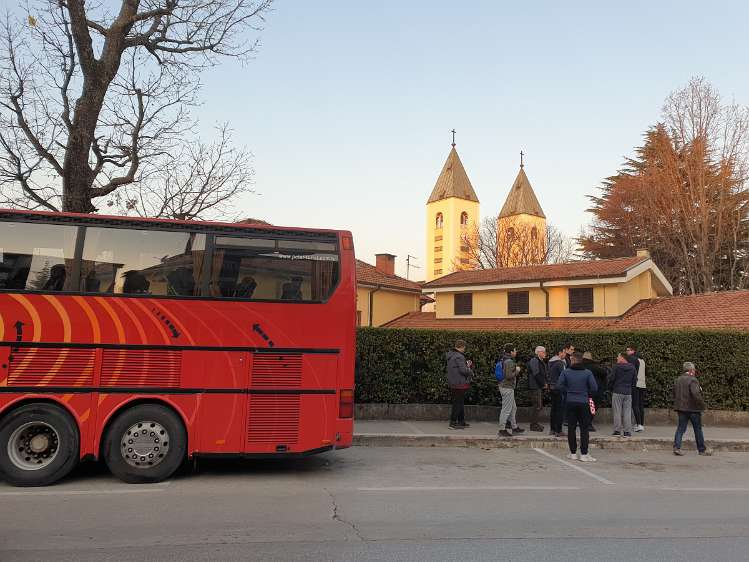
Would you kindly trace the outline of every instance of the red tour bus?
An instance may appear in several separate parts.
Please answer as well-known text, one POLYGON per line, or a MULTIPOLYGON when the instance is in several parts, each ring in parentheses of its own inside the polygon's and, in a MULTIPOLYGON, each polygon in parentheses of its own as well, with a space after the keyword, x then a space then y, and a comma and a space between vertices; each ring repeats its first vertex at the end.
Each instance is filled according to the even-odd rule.
POLYGON ((12 485, 47 485, 67 475, 80 460, 103 458, 114 475, 128 482, 156 482, 168 478, 186 458, 198 455, 296 456, 349 447, 352 443, 355 330, 355 264, 352 238, 349 232, 282 228, 272 226, 180 221, 0 210, 0 476, 12 485))

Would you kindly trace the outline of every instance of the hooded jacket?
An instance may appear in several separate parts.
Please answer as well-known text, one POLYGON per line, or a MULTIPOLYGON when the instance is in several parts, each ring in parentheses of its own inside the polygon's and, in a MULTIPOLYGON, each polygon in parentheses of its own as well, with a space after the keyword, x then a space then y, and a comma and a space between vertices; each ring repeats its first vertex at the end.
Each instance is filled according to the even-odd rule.
POLYGON ((562 372, 557 383, 557 388, 567 392, 567 403, 587 404, 591 395, 597 392, 598 387, 592 372, 580 364, 574 364, 562 372))
POLYGON ((628 362, 623 364, 617 363, 614 367, 609 380, 609 386, 613 394, 632 395, 632 388, 635 387, 637 374, 634 365, 628 362))
POLYGON ((471 378, 474 372, 468 368, 464 354, 456 350, 452 350, 446 353, 447 369, 447 374, 448 384, 450 388, 469 388, 471 378))
POLYGON ((557 390, 557 384, 559 377, 562 372, 566 367, 566 362, 556 354, 549 360, 548 369, 548 378, 550 386, 553 390, 557 390))

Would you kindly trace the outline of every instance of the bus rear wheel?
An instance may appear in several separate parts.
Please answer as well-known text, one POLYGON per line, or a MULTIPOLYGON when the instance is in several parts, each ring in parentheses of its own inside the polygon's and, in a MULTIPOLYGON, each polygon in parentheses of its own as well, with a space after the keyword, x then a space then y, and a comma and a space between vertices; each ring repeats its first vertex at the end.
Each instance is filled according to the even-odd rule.
POLYGON ((0 423, 0 476, 8 483, 14 486, 44 486, 49 485, 68 475, 76 465, 79 459, 79 436, 76 424, 70 415, 61 407, 50 404, 42 403, 25 405, 9 413, 0 423))
POLYGON ((103 452, 105 461, 111 472, 120 479, 129 483, 153 483, 162 481, 170 477, 184 461, 186 453, 186 439, 185 430, 179 417, 171 409, 155 404, 143 404, 126 410, 116 418, 107 431, 104 441, 103 452))

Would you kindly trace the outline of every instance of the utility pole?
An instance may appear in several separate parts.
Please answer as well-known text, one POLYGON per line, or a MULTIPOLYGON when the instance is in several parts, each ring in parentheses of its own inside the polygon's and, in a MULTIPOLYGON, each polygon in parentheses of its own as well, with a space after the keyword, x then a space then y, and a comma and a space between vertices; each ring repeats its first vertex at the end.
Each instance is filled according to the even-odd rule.
POLYGON ((412 265, 411 262, 412 258, 414 260, 419 258, 417 258, 409 254, 406 259, 407 265, 407 274, 406 278, 410 280, 410 270, 412 267, 417 269, 421 267, 420 266, 412 265))

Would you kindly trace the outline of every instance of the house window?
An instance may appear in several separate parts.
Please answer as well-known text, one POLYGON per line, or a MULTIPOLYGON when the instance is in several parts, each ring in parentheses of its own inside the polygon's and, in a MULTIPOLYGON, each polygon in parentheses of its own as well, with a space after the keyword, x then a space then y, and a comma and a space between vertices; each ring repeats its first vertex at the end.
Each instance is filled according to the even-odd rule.
POLYGON ((594 308, 593 292, 593 288, 571 288, 569 291, 569 313, 588 313, 593 312, 594 308))
POLYGON ((434 261, 435 264, 441 264, 442 262, 442 258, 435 258, 434 261))
POLYGON ((454 315, 472 315, 472 293, 458 293, 454 295, 454 315))
POLYGON ((434 252, 436 253, 438 252, 442 252, 443 248, 442 246, 435 246, 434 248, 434 252))
POLYGON ((464 227, 468 225, 468 213, 466 212, 462 212, 460 216, 460 225, 464 227))
POLYGON ((443 227, 443 214, 441 213, 437 213, 436 217, 435 224, 436 229, 442 229, 443 227))
POLYGON ((467 245, 461 245, 460 248, 461 252, 468 252, 470 251, 470 247, 467 245))
POLYGON ((437 242, 442 241, 443 239, 442 235, 438 235, 434 237, 434 241, 437 242))
POLYGON ((435 269, 434 272, 435 275, 441 275, 442 273, 442 269, 435 269))
POLYGON ((361 326, 362 324, 362 311, 358 310, 357 310, 356 314, 357 320, 357 326, 361 326))
POLYGON ((536 241, 538 238, 538 231, 537 227, 533 226, 531 230, 531 237, 533 241, 536 241))
POLYGON ((508 312, 510 315, 517 314, 529 314, 529 291, 514 291, 507 294, 508 302, 508 312))

